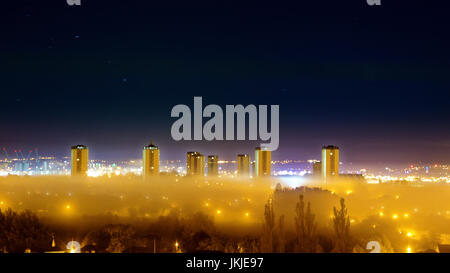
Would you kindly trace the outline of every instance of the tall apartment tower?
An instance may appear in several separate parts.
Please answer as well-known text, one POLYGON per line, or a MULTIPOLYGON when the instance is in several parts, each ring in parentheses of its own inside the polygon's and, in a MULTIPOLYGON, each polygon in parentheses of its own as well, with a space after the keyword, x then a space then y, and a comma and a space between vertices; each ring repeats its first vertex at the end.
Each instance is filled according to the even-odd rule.
POLYGON ((255 176, 259 177, 259 176, 263 177, 264 176, 270 176, 271 174, 271 151, 269 150, 261 149, 260 147, 256 147, 258 148, 255 148, 255 163, 254 167, 255 171, 255 176))
POLYGON ((160 151, 158 147, 154 145, 151 141, 150 144, 146 146, 144 146, 143 151, 143 168, 142 175, 145 177, 157 175, 159 174, 160 156, 160 151))
POLYGON ((238 176, 244 177, 246 176, 250 176, 250 156, 247 154, 238 154, 237 157, 237 172, 238 176))
POLYGON ((85 176, 87 175, 88 167, 88 147, 84 145, 76 145, 71 147, 71 175, 74 176, 85 176))
POLYGON ((188 152, 187 155, 187 166, 186 171, 187 169, 187 175, 202 175, 202 177, 205 173, 205 159, 204 155, 203 155, 198 152, 188 152))
POLYGON ((337 178, 339 175, 339 148, 335 146, 329 145, 330 146, 326 146, 322 147, 322 176, 325 180, 332 178, 337 178))
POLYGON ((218 165, 219 157, 216 155, 211 155, 209 156, 208 157, 207 165, 208 167, 207 171, 208 176, 218 176, 219 172, 218 165))

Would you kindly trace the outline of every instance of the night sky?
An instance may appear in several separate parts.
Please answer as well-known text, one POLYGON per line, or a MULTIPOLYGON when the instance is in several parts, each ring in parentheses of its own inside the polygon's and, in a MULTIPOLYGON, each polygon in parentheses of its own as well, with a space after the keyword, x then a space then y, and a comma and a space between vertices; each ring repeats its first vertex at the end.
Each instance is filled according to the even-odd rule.
POLYGON ((61 156, 68 155, 71 144, 89 145, 91 158, 108 160, 138 158, 142 148, 150 139, 161 148, 161 159, 184 159, 186 150, 195 150, 233 160, 237 153, 250 153, 262 141, 186 141, 176 142, 171 139, 170 128, 175 119, 170 117, 172 106, 187 103, 193 110, 193 96, 202 96, 204 105, 209 104, 255 104, 280 105, 280 147, 273 155, 274 159, 302 159, 319 158, 321 145, 332 144, 341 147, 341 159, 345 162, 450 162, 450 5, 440 1, 417 1, 383 0, 381 6, 368 6, 366 0, 316 1, 118 1, 81 0, 82 6, 68 6, 65 0, 43 1, 17 1, 3 2, 0 13, 0 92, 1 110, 0 145, 10 150, 38 148, 41 154, 61 156))

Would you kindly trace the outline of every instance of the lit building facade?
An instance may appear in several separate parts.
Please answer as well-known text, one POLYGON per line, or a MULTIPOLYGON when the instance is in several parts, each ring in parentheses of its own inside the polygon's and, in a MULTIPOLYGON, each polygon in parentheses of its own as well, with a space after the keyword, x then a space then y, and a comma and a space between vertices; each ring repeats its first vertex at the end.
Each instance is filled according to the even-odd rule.
POLYGON ((204 175, 205 173, 205 159, 204 155, 203 155, 198 152, 188 152, 187 155, 187 164, 186 168, 187 172, 187 175, 204 175))
POLYGON ((148 145, 143 147, 143 168, 142 175, 145 177, 157 175, 159 174, 160 156, 160 152, 159 148, 151 143, 148 145))
POLYGON ((207 168, 208 174, 208 176, 218 176, 219 172, 218 164, 219 158, 217 155, 210 155, 209 157, 208 155, 208 160, 207 164, 208 170, 207 168))
POLYGON ((318 161, 314 162, 313 163, 313 175, 317 177, 323 176, 322 175, 322 162, 318 161))
POLYGON ((238 154, 237 157, 237 172, 238 176, 250 176, 250 155, 246 154, 238 154))
POLYGON ((87 175, 88 167, 88 147, 84 145, 76 145, 71 147, 71 172, 72 176, 85 176, 87 175))
POLYGON ((322 175, 325 180, 332 178, 337 178, 339 175, 339 148, 335 146, 329 145, 330 146, 326 146, 322 147, 322 175))
POLYGON ((261 177, 266 176, 270 176, 271 174, 271 151, 262 149, 258 146, 255 150, 255 161, 254 170, 255 176, 259 176, 261 177))

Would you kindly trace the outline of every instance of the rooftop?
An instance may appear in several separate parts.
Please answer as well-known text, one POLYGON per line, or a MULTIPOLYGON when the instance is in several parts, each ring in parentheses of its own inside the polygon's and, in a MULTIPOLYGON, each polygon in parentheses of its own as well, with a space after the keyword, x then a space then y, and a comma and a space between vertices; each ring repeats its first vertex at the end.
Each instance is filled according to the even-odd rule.
POLYGON ((329 145, 327 146, 323 146, 322 149, 337 149, 338 151, 339 147, 333 145, 329 145))
POLYGON ((87 149, 89 148, 85 145, 77 144, 79 145, 75 145, 70 148, 72 149, 87 149))

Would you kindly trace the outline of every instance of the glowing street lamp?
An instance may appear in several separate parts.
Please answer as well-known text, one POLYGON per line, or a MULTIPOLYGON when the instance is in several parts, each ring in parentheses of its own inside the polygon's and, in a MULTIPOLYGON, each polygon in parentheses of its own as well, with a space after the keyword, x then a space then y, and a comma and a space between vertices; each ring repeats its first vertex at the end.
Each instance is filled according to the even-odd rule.
POLYGON ((178 241, 176 241, 174 245, 175 245, 175 249, 176 253, 181 253, 181 250, 180 250, 178 241))
POLYGON ((79 242, 75 241, 71 241, 67 243, 66 248, 67 249, 69 250, 69 253, 80 253, 81 251, 81 246, 79 242))
POLYGON ((412 253, 412 249, 409 245, 406 250, 408 254, 409 253, 412 253))

